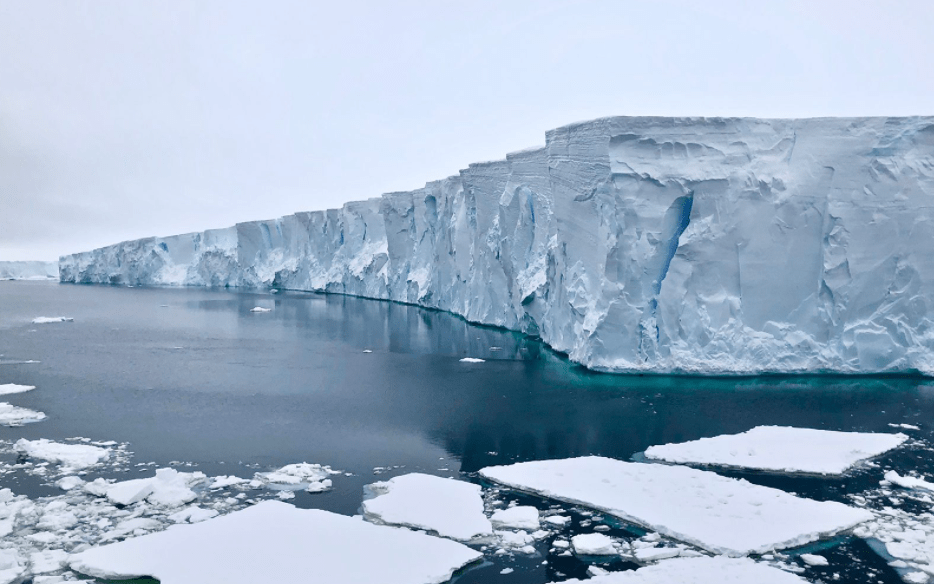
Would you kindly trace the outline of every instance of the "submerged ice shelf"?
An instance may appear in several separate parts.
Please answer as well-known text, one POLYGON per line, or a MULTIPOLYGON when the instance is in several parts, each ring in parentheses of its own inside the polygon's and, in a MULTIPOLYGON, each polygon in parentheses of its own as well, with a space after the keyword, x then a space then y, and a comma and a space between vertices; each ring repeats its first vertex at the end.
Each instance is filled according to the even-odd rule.
POLYGON ((132 241, 60 258, 61 281, 81 283, 230 286, 327 291, 404 302, 450 311, 474 322, 505 327, 537 336, 578 363, 600 370, 705 373, 934 371, 934 199, 934 117, 777 120, 730 118, 619 117, 574 124, 547 132, 545 146, 508 155, 505 160, 471 165, 457 176, 429 183, 423 188, 345 204, 341 209, 302 213, 197 233, 132 241))

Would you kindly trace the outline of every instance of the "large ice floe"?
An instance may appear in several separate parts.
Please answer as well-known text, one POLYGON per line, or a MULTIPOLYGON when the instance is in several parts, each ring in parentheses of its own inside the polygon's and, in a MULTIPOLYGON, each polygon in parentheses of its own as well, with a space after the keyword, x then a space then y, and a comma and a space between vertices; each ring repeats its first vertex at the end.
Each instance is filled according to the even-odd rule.
POLYGON ((23 456, 60 464, 64 474, 80 470, 96 465, 110 457, 110 450, 103 447, 85 444, 66 444, 42 439, 34 440, 20 439, 13 445, 13 450, 23 456))
POLYGON ((791 495, 782 491, 686 467, 655 464, 631 463, 600 457, 590 457, 529 462, 483 468, 480 472, 481 476, 514 489, 599 510, 629 522, 649 528, 661 534, 718 554, 740 556, 802 545, 852 528, 872 518, 870 512, 834 502, 820 502, 791 495))
POLYGON ((504 160, 473 164, 455 176, 425 184, 423 188, 345 204, 341 209, 302 213, 191 234, 135 240, 60 258, 61 281, 79 283, 230 286, 327 291, 410 303, 453 312, 472 322, 500 326, 538 336, 576 362, 601 370, 710 373, 934 371, 934 204, 934 117, 805 119, 616 117, 573 124, 547 132, 545 146, 508 154, 504 160))
POLYGON ((461 541, 468 541, 475 538, 493 535, 491 522, 484 514, 484 507, 480 486, 469 483, 420 473, 413 473, 394 477, 388 481, 374 483, 366 487, 372 497, 363 502, 364 517, 373 522, 405 526, 429 531, 439 535, 461 541))
POLYGON ((909 438, 903 434, 843 432, 804 428, 769 426, 760 426, 739 434, 711 437, 683 443, 652 446, 645 451, 646 458, 675 463, 714 465, 781 472, 795 472, 828 475, 839 475, 858 462, 877 456, 904 443, 909 438))
POLYGON ((371 524, 357 519, 319 510, 304 510, 281 502, 267 501, 228 515, 193 525, 182 525, 159 532, 88 550, 69 556, 68 563, 74 571, 101 578, 120 579, 146 576, 155 577, 163 584, 180 584, 212 582, 238 583, 319 581, 333 584, 371 582, 387 584, 435 584, 448 581, 456 570, 481 558, 481 554, 459 543, 407 530, 371 524))
POLYGON ((598 576, 585 580, 565 580, 562 584, 747 584, 803 584, 807 581, 793 574, 743 558, 718 557, 686 558, 674 559, 633 571, 616 572, 598 576))

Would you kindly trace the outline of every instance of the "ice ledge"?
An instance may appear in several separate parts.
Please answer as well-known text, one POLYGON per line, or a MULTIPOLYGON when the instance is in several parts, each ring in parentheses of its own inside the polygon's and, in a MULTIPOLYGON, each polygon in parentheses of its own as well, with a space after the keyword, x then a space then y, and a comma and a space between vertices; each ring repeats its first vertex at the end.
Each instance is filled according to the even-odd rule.
POLYGON ((709 374, 934 372, 934 197, 934 117, 792 119, 619 117, 572 124, 546 133, 546 146, 508 155, 505 160, 471 165, 457 176, 429 183, 423 188, 344 205, 341 209, 303 213, 198 233, 132 241, 60 258, 60 281, 82 283, 263 287, 334 292, 447 310, 473 322, 501 326, 534 335, 587 367, 608 371, 709 374))

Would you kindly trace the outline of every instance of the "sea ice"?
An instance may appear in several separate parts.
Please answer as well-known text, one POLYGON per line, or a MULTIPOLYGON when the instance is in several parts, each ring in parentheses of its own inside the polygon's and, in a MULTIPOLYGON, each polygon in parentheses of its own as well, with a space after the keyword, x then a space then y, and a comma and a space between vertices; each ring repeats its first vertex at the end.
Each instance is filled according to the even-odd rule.
POLYGON ((460 362, 469 363, 482 363, 486 360, 477 358, 466 357, 461 359, 460 358, 460 362))
POLYGON ((820 502, 794 496, 779 490, 755 485, 746 481, 723 477, 711 472, 678 466, 632 463, 594 456, 589 457, 529 462, 483 468, 480 476, 518 490, 596 509, 714 553, 739 556, 800 545, 847 530, 873 517, 870 512, 834 502, 820 502))
POLYGON ((581 555, 597 556, 614 555, 618 554, 614 540, 607 536, 599 533, 591 533, 577 535, 571 538, 571 544, 576 554, 581 555))
POLYGON ((530 506, 517 506, 499 510, 493 513, 490 518, 492 525, 498 529, 514 529, 537 530, 539 527, 539 514, 537 508, 530 506))
POLYGON ((15 406, 5 402, 0 402, 0 425, 11 427, 20 426, 27 423, 37 422, 46 418, 46 415, 42 412, 35 411, 15 406))
POLYGON ((14 451, 28 457, 60 464, 63 472, 68 473, 87 468, 106 460, 110 455, 110 449, 82 444, 66 444, 43 439, 34 440, 20 439, 13 446, 14 451))
POLYGON ((566 580, 562 584, 733 584, 807 584, 807 581, 793 574, 754 561, 747 558, 730 558, 718 556, 712 557, 682 558, 667 560, 660 563, 633 571, 614 572, 586 580, 566 580))
POLYGON ((814 554, 802 554, 798 557, 806 564, 810 566, 825 566, 829 565, 829 561, 823 556, 814 554))
POLYGON ((164 507, 178 507, 195 499, 197 495, 190 487, 205 483, 207 479, 202 472, 183 473, 171 468, 162 468, 156 470, 154 478, 133 479, 115 483, 109 483, 100 478, 84 485, 84 489, 89 493, 100 496, 104 496, 110 501, 119 505, 130 505, 146 499, 153 505, 164 507))
POLYGON ((929 482, 921 478, 899 475, 895 470, 885 472, 884 479, 887 481, 903 488, 910 489, 922 489, 934 492, 934 483, 929 482))
POLYGON ((341 474, 341 471, 331 469, 329 466, 304 462, 287 465, 274 471, 262 473, 255 473, 254 480, 268 488, 294 490, 304 489, 312 493, 325 491, 331 489, 332 483, 328 476, 341 474))
POLYGON ((420 473, 412 473, 392 478, 388 481, 374 483, 366 487, 367 491, 377 496, 363 501, 364 516, 370 521, 425 530, 460 541, 467 541, 476 537, 492 535, 492 525, 484 514, 480 486, 469 483, 420 473))
POLYGON ((14 384, 0 384, 0 395, 6 395, 26 392, 35 389, 35 386, 20 385, 14 384))
POLYGON ((909 438, 903 434, 843 432, 813 429, 775 426, 759 426, 740 434, 724 435, 676 444, 668 444, 649 447, 644 454, 647 458, 676 463, 688 463, 716 465, 781 472, 808 473, 827 475, 839 475, 858 462, 879 455, 900 445, 909 438))
POLYGON ((19 555, 16 550, 0 548, 0 584, 14 584, 20 582, 26 571, 25 561, 19 555))
POLYGON ((68 557, 71 568, 80 573, 100 578, 119 579, 147 576, 156 578, 163 584, 201 584, 205 582, 223 582, 227 584, 254 584, 258 582, 297 582, 310 580, 335 584, 357 584, 363 582, 379 582, 383 584, 439 584, 450 579, 454 571, 482 557, 480 553, 456 542, 411 531, 376 525, 325 511, 300 509, 286 503, 267 501, 237 512, 193 525, 180 525, 161 532, 87 550, 68 557))
POLYGON ((45 324, 65 322, 70 322, 75 320, 71 317, 58 316, 60 317, 38 317, 33 319, 32 322, 34 324, 45 324))
POLYGON ((265 313, 273 311, 271 310, 273 309, 256 306, 258 307, 251 308, 250 312, 255 313, 265 313))

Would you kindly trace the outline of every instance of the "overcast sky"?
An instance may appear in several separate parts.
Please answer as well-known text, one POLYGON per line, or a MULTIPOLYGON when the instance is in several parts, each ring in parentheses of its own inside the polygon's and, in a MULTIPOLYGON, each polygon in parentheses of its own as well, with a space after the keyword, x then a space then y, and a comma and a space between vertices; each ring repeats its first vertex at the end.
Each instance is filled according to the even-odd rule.
POLYGON ((74 1, 0 0, 0 260, 47 259, 128 239, 195 231, 300 211, 336 207, 345 202, 418 187, 479 161, 504 157, 507 152, 544 143, 544 131, 575 121, 612 115, 722 115, 782 117, 934 114, 934 3, 930 0, 874 2, 831 1, 773 2, 578 1, 362 2, 351 1, 74 1))

